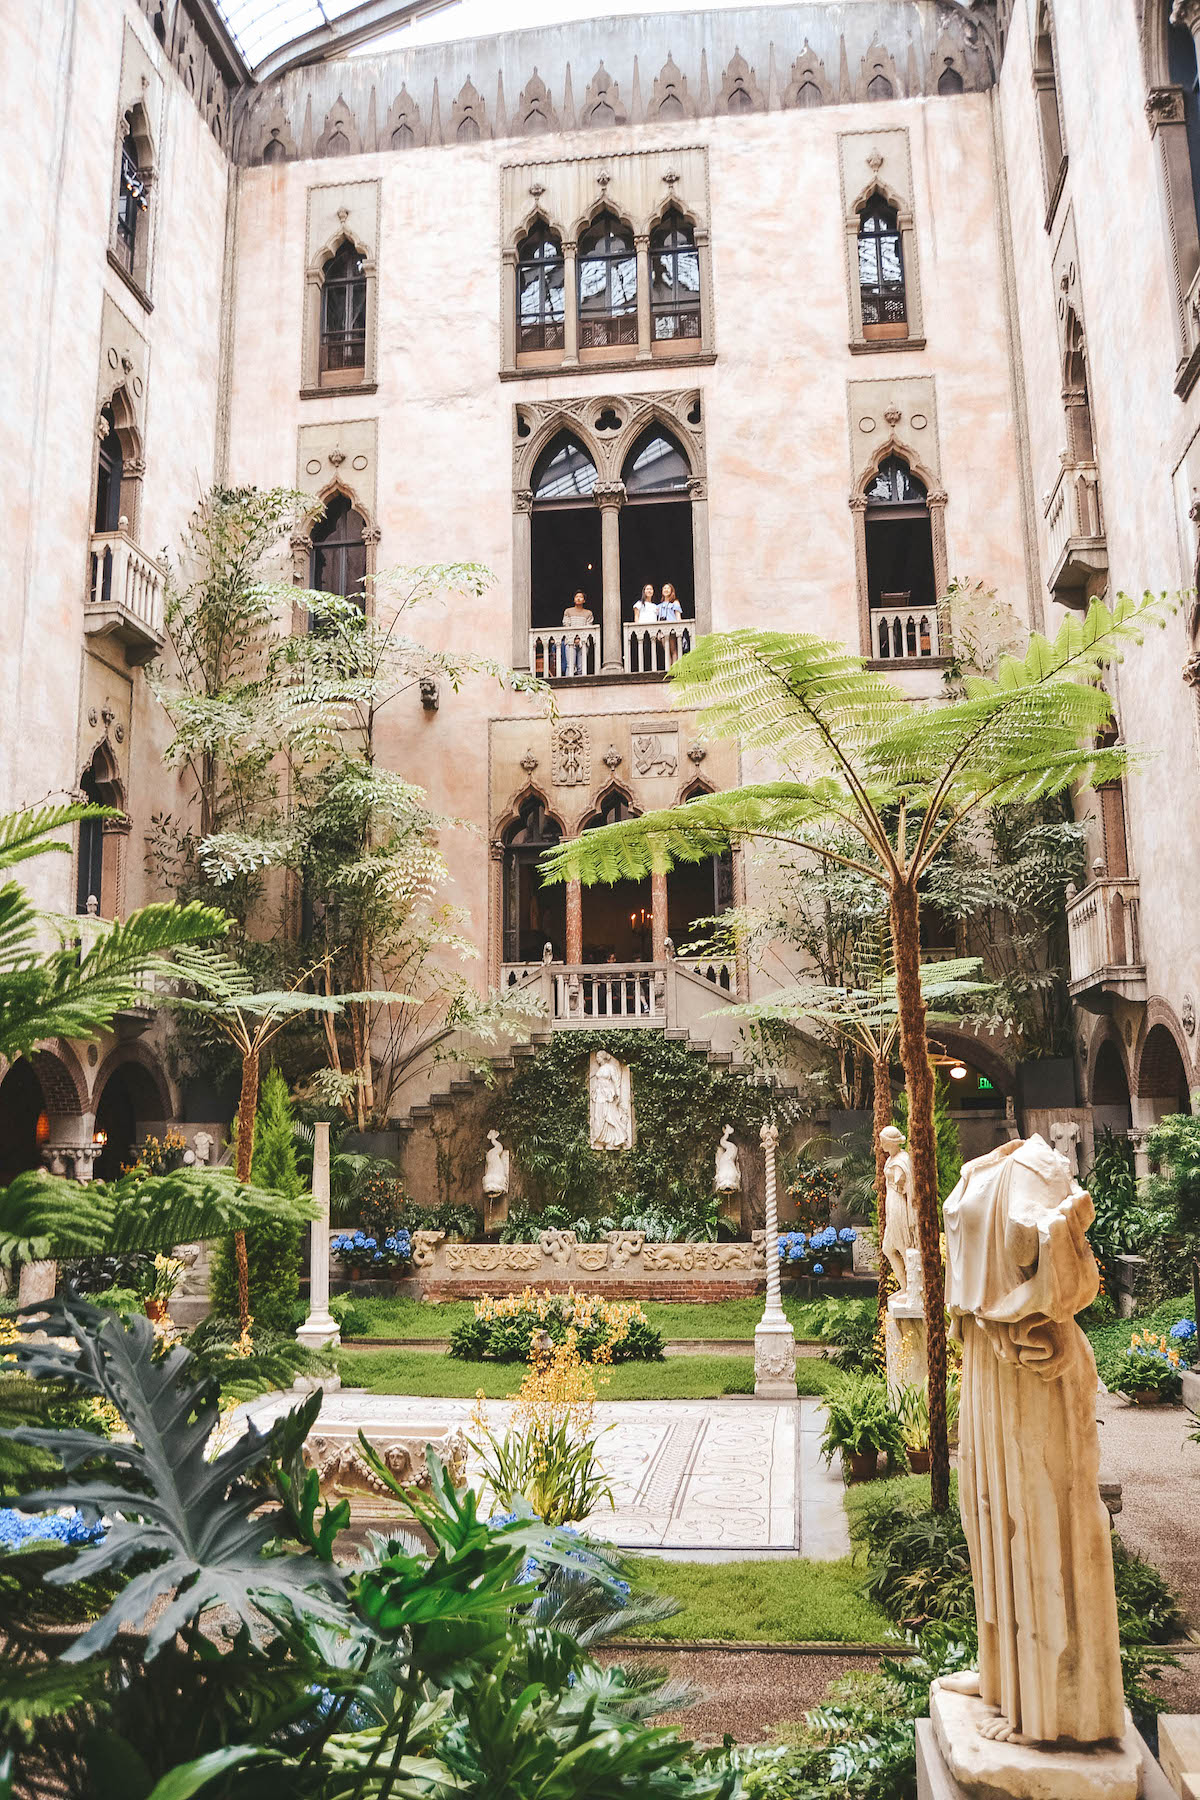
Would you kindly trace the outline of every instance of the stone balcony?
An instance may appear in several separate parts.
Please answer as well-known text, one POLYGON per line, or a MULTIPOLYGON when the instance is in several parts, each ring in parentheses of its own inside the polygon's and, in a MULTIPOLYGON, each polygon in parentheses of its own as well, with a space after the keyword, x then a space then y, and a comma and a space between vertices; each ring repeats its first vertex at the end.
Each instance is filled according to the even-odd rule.
POLYGON ((166 572, 160 564, 141 550, 125 528, 94 534, 90 540, 88 581, 85 608, 85 632, 92 637, 112 637, 124 645, 126 660, 133 666, 152 660, 161 651, 164 641, 164 595, 166 572))
MULTIPOLYGON (((602 632, 598 624, 587 627, 556 626, 534 629, 529 632, 529 669, 543 679, 564 681, 597 676, 602 671, 602 632)), ((664 674, 695 644, 695 620, 640 625, 629 623, 622 627, 622 673, 638 675, 664 674)))
POLYGON ((1068 894, 1067 911, 1070 969, 1070 992, 1075 1002, 1087 1010, 1099 1013, 1111 1011, 1115 998, 1144 1003, 1147 997, 1147 981, 1140 936, 1140 904, 1139 881, 1130 877, 1112 878, 1097 878, 1077 894, 1068 894))
POLYGON ((1104 531, 1098 471, 1095 461, 1070 461, 1064 458, 1054 488, 1043 498, 1048 541, 1048 588, 1061 604, 1084 607, 1097 579, 1108 570, 1108 554, 1104 531))
POLYGON ((917 663, 944 657, 947 652, 940 639, 937 605, 913 605, 909 591, 895 594, 881 594, 879 605, 872 605, 870 612, 870 645, 869 656, 872 661, 917 663))
POLYGON ((546 1019, 554 1030, 657 1029, 701 1036, 724 1048, 732 1048, 737 1038, 737 1022, 731 1019, 723 1026, 720 1014, 738 995, 737 970, 732 959, 668 957, 665 961, 591 965, 548 962, 503 964, 501 978, 504 988, 521 987, 542 998, 546 1019))

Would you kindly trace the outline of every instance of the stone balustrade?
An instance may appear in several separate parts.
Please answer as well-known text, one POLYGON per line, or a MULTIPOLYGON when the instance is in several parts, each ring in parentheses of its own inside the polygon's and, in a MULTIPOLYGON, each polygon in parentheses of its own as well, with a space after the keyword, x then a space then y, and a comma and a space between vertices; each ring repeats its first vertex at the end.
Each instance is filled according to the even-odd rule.
POLYGON ((939 624, 936 605, 923 606, 910 604, 907 596, 885 596, 881 605, 872 608, 870 613, 871 657, 877 660, 915 662, 943 655, 939 639, 939 624))
POLYGON ((691 649, 695 640, 695 623, 691 619, 682 621, 639 624, 629 623, 624 626, 624 668, 627 673, 662 673, 673 667, 680 657, 691 649))
POLYGON ((529 636, 529 668, 535 675, 547 679, 570 679, 598 674, 601 666, 601 634, 599 626, 581 627, 562 627, 531 630, 529 636))
POLYGON ((1098 878, 1076 895, 1068 895, 1067 912, 1071 995, 1083 1005, 1089 1005, 1087 995, 1118 994, 1130 1000, 1146 999, 1146 974, 1140 935, 1140 887, 1136 878, 1098 878))
POLYGON ((140 549, 126 529, 94 533, 90 542, 88 583, 85 612, 85 629, 89 635, 113 635, 125 644, 134 662, 148 660, 159 652, 164 640, 164 596, 166 573, 160 564, 140 549))
POLYGON ((1102 575, 1108 565, 1098 471, 1095 460, 1068 460, 1064 456, 1055 484, 1043 501, 1048 543, 1048 586, 1064 604, 1085 604, 1091 577, 1102 575))

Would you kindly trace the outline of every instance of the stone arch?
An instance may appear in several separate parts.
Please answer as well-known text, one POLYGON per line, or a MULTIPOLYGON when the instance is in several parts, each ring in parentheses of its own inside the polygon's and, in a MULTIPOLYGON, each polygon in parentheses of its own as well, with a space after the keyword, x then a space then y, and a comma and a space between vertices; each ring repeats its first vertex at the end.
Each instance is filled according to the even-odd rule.
MULTIPOLYGON (((576 439, 592 461, 601 480, 607 479, 611 464, 608 444, 597 436, 577 413, 565 403, 543 418, 528 437, 521 440, 514 473, 514 489, 531 489, 533 472, 543 452, 557 436, 565 433, 576 439)), ((597 400, 597 412, 604 402, 597 400)))
POLYGON ((156 157, 153 131, 147 111, 141 100, 135 100, 125 113, 122 122, 124 129, 121 137, 132 139, 136 149, 139 171, 148 184, 153 181, 156 170, 156 157))
POLYGON ((54 1039, 37 1046, 28 1057, 41 1085, 47 1113, 52 1117, 82 1116, 90 1110, 87 1079, 73 1049, 61 1039, 54 1039))
POLYGON ((690 477, 694 479, 702 474, 695 444, 688 441, 688 435, 681 430, 678 417, 649 397, 650 404, 637 408, 632 417, 625 422, 620 432, 614 435, 607 446, 611 459, 611 465, 619 479, 629 456, 639 440, 656 427, 677 446, 687 463, 690 477))
POLYGON ((908 443, 893 433, 872 454, 859 481, 856 491, 857 495, 863 496, 878 474, 883 464, 893 456, 906 463, 911 472, 925 486, 927 499, 936 496, 940 488, 940 481, 936 472, 921 460, 918 454, 912 450, 908 443))
MULTIPOLYGON (((372 616, 377 547, 381 534, 373 511, 355 489, 338 475, 318 491, 290 541, 293 557, 293 583, 296 587, 311 589, 313 532, 324 516, 324 511, 330 500, 343 497, 364 522, 362 536, 366 550, 364 588, 364 607, 368 617, 372 616)), ((299 617, 308 618, 301 604, 299 617)), ((307 629, 297 624, 294 612, 294 629, 307 629)))
POLYGON ((1147 88, 1158 88, 1170 85, 1167 30, 1168 10, 1161 0, 1135 0, 1139 40, 1147 88))
POLYGON ((172 1116, 171 1096, 164 1079, 152 1056, 139 1045, 119 1045, 98 1071, 94 1086, 95 1134, 106 1138, 97 1155, 94 1173, 99 1180, 114 1180, 135 1158, 138 1144, 150 1125, 164 1125, 172 1116))
POLYGON ((136 1066, 145 1073, 152 1088, 159 1111, 152 1116, 166 1120, 173 1118, 178 1109, 176 1096, 171 1082, 161 1062, 149 1048, 139 1042, 116 1045, 101 1062, 95 1073, 92 1084, 92 1102, 98 1102, 109 1079, 123 1067, 136 1066))
POLYGON ((1168 1110, 1190 1110, 1190 1092, 1194 1075, 1186 1037, 1173 1010, 1165 1000, 1155 996, 1148 1001, 1131 1059, 1133 1074, 1131 1089, 1133 1096, 1142 1101, 1169 1103, 1168 1110))
POLYGON ((857 222, 873 199, 879 198, 896 213, 898 223, 902 228, 911 222, 911 210, 903 198, 877 174, 852 201, 851 216, 857 222))
POLYGON ((674 213, 684 222, 690 226, 698 239, 706 231, 703 222, 683 198, 669 193, 648 216, 646 230, 651 233, 662 225, 670 214, 674 213))
POLYGON ((577 218, 573 229, 569 234, 576 242, 589 230, 600 217, 607 213, 618 224, 628 231, 631 241, 635 241, 638 234, 631 215, 602 193, 589 207, 583 215, 577 218))
POLYGON ((1013 1069, 997 1051, 967 1031, 935 1026, 930 1031, 931 1044, 940 1045, 948 1054, 956 1056, 971 1064, 989 1079, 1002 1102, 1015 1094, 1015 1075, 1013 1069))
POLYGON ((534 201, 528 213, 514 226, 507 239, 504 248, 515 255, 524 241, 539 224, 559 240, 561 246, 564 233, 557 223, 553 221, 545 209, 538 201, 534 201))
POLYGON ((1086 1065, 1087 1102, 1094 1108, 1122 1106, 1128 1109, 1132 1093, 1128 1051, 1112 1018, 1103 1018, 1093 1033, 1088 1045, 1086 1065))
POLYGON ((569 835, 564 817, 554 806, 546 790, 531 778, 511 800, 507 809, 494 824, 492 836, 495 841, 502 842, 505 833, 519 823, 522 812, 531 801, 537 801, 544 807, 548 819, 556 825, 564 839, 569 835))

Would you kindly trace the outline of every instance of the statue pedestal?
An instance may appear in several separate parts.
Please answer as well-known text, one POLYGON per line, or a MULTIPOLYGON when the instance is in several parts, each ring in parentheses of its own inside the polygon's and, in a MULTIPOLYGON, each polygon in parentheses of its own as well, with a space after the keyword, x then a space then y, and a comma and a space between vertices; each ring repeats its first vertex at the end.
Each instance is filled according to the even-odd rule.
POLYGON ((889 1298, 885 1326, 885 1354, 886 1376, 889 1392, 894 1395, 907 1386, 926 1386, 928 1377, 925 1314, 922 1294, 896 1293, 889 1298))
POLYGON ((795 1340, 793 1328, 781 1314, 779 1323, 769 1317, 759 1322, 755 1330, 755 1397, 794 1401, 797 1397, 795 1373, 795 1340))
POLYGON ((21 1265, 19 1278, 18 1303, 23 1307, 53 1299, 56 1293, 58 1266, 56 1260, 42 1260, 21 1265))
POLYGON ((1126 1712, 1126 1731, 1119 1743, 1060 1749, 992 1740, 980 1735, 979 1726, 995 1716, 995 1710, 977 1697, 948 1691, 935 1685, 930 1695, 930 1720, 918 1722, 918 1800, 958 1800, 959 1795, 978 1800, 1139 1800, 1157 1800, 1162 1791, 1171 1792, 1126 1712))

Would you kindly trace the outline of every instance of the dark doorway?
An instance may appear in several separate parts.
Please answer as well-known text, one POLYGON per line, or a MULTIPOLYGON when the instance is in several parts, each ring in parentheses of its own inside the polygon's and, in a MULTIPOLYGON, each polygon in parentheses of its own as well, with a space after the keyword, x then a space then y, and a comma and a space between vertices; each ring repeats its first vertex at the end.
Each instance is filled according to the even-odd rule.
POLYGON ((682 952, 689 941, 697 921, 722 913, 732 905, 732 857, 727 852, 698 863, 678 865, 668 876, 668 933, 677 952, 682 952))
POLYGON ((1164 1024, 1155 1024, 1148 1033, 1141 1057, 1139 1083, 1141 1097, 1153 1101, 1157 1117, 1175 1113, 1189 1113, 1191 1109, 1187 1073, 1175 1039, 1164 1024))
POLYGON ((535 507, 532 518, 532 557, 531 624, 536 630, 559 626, 577 591, 583 591, 586 604, 598 626, 602 617, 601 514, 593 504, 578 506, 535 507))
POLYGON ((40 1145, 48 1138, 48 1124, 41 1085, 31 1064, 22 1058, 15 1062, 0 1083, 0 1186, 7 1184, 19 1173, 40 1167, 40 1145))
POLYGON ((541 799, 533 796, 521 809, 518 820, 504 833, 504 961, 511 963, 536 961, 542 958, 546 944, 550 943, 555 960, 565 960, 565 891, 562 885, 543 885, 537 865, 544 850, 558 843, 561 834, 557 823, 549 817, 541 799))
POLYGON ((634 619, 634 606, 645 584, 653 585, 656 598, 660 598, 664 582, 674 584, 684 619, 693 620, 695 616, 692 514, 689 501, 630 501, 622 508, 620 516, 620 549, 622 620, 627 623, 634 619))
POLYGON ((622 880, 610 885, 600 884, 586 888, 583 893, 583 963, 596 965, 647 962, 652 961, 652 901, 650 880, 622 880))
POLYGON ((1120 1134, 1128 1131, 1131 1123, 1131 1112, 1129 1086, 1119 1051, 1111 1039, 1106 1039, 1097 1051, 1093 1074, 1091 1096, 1094 1122, 1097 1133, 1106 1128, 1120 1134))
POLYGON ((888 605, 934 606, 936 594, 931 528, 924 485, 900 457, 890 457, 880 467, 866 492, 865 526, 869 599, 872 608, 888 605))
POLYGON ((116 1068, 105 1083, 96 1111, 96 1133, 106 1138, 94 1167, 95 1178, 114 1181, 136 1159, 138 1140, 144 1136, 148 1123, 160 1121, 162 1114, 162 1102, 155 1084, 148 1072, 137 1063, 127 1063, 116 1068))

